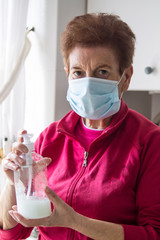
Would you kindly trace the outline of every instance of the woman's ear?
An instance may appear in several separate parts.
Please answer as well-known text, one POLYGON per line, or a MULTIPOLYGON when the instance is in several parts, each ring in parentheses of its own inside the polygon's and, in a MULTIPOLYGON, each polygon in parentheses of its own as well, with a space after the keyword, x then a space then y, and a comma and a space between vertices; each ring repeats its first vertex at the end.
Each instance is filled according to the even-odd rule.
POLYGON ((64 65, 64 69, 68 78, 69 75, 69 72, 67 67, 65 66, 64 65))
POLYGON ((129 83, 130 85, 131 78, 133 74, 133 67, 131 64, 129 67, 125 69, 124 78, 125 78, 122 91, 124 92, 127 91, 128 87, 129 89, 129 83))

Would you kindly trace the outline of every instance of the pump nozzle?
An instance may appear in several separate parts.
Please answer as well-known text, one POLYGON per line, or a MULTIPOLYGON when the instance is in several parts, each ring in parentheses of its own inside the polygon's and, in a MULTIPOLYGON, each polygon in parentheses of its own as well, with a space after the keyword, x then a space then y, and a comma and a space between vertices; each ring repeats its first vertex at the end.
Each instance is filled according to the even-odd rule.
POLYGON ((31 139, 33 136, 33 134, 22 134, 21 136, 23 139, 23 143, 28 149, 28 153, 25 154, 26 165, 31 165, 33 161, 32 158, 32 152, 35 150, 34 145, 34 144, 31 140, 31 139))
POLYGON ((31 139, 33 136, 33 134, 28 134, 30 133, 26 134, 22 134, 21 136, 23 139, 23 144, 27 146, 28 150, 31 152, 35 150, 34 145, 34 144, 31 140, 31 139))

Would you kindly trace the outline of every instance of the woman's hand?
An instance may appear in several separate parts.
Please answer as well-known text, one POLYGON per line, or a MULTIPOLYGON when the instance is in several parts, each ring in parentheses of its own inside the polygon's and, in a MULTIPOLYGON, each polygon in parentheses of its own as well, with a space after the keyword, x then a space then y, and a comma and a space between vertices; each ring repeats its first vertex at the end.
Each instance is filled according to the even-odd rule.
MULTIPOLYGON (((19 142, 15 142, 12 146, 12 152, 11 152, 2 160, 3 170, 8 178, 11 185, 14 185, 14 171, 18 170, 19 168, 25 164, 25 161, 21 156, 22 153, 26 153, 28 152, 28 148, 23 144, 23 139, 22 135, 28 133, 26 132, 28 131, 24 130, 19 133, 19 142)), ((50 164, 51 160, 50 158, 42 158, 42 159, 32 164, 35 166, 35 174, 39 171, 45 166, 47 166, 50 164)))
POLYGON ((76 214, 74 210, 60 198, 58 196, 55 192, 48 187, 46 187, 45 192, 50 201, 53 203, 54 208, 52 214, 48 217, 43 218, 39 219, 27 219, 17 212, 17 207, 15 206, 11 207, 14 209, 9 211, 10 215, 14 218, 14 220, 26 227, 42 226, 49 227, 53 227, 57 226, 62 227, 68 227, 72 228, 74 221, 75 214, 76 214))
POLYGON ((124 240, 124 234, 123 227, 119 224, 112 223, 86 217, 80 214, 75 211, 67 204, 60 198, 59 198, 55 192, 50 189, 51 188, 46 187, 45 192, 50 201, 53 203, 54 207, 52 214, 48 217, 39 219, 27 219, 25 218, 17 212, 17 207, 15 206, 11 207, 14 209, 9 211, 10 215, 12 216, 15 221, 21 224, 25 227, 43 226, 44 227, 64 227, 71 228, 75 230, 92 239, 105 240, 124 240))
MULTIPOLYGON (((9 181, 13 186, 14 184, 14 171, 18 170, 24 163, 24 159, 23 159, 19 156, 23 153, 27 153, 28 151, 27 147, 23 144, 22 145, 22 140, 23 139, 19 138, 19 142, 15 142, 12 146, 12 152, 9 153, 2 161, 2 163, 3 169, 6 175, 9 180, 9 181)), ((24 134, 28 133, 24 130, 25 131, 21 131, 20 134, 24 134)))

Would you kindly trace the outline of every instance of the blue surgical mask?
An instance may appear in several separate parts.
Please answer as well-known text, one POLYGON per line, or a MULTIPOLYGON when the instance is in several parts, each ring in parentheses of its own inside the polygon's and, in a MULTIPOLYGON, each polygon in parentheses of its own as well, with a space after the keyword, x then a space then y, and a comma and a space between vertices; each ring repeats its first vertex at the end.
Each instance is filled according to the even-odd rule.
POLYGON ((90 77, 84 77, 84 78, 69 80, 69 85, 67 93, 67 99, 70 103, 71 107, 76 113, 82 117, 94 120, 103 119, 111 116, 119 111, 120 107, 120 102, 118 91, 118 85, 121 80, 123 78, 121 77, 120 81, 116 81, 103 79, 90 77))

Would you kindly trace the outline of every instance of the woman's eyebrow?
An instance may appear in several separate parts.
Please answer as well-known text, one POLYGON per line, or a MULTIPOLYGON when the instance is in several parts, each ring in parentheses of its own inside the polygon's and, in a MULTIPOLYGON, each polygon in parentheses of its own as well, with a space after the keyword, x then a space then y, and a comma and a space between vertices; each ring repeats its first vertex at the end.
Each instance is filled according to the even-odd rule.
POLYGON ((76 66, 72 66, 71 69, 80 69, 81 67, 82 66, 74 65, 76 66))
MULTIPOLYGON (((112 69, 112 67, 110 65, 104 64, 101 65, 100 63, 99 65, 95 66, 95 69, 102 68, 107 68, 112 69)), ((79 69, 83 67, 79 65, 75 65, 70 68, 72 69, 79 69)))
POLYGON ((96 68, 96 69, 101 68, 107 68, 112 69, 112 67, 110 65, 106 64, 101 64, 103 65, 99 64, 96 68))
POLYGON ((70 70, 71 71, 83 71, 83 66, 79 65, 75 65, 71 67, 70 70))

